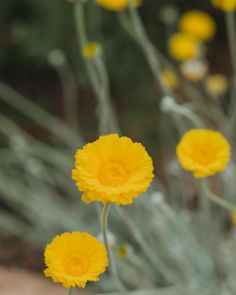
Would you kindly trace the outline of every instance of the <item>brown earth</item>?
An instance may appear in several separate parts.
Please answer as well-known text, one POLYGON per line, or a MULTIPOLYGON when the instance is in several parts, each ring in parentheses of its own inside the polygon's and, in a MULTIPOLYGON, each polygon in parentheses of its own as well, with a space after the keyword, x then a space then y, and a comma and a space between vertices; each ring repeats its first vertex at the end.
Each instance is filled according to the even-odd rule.
MULTIPOLYGON (((0 267, 0 294, 3 295, 65 295, 67 294, 66 290, 62 287, 43 277, 43 275, 33 273, 23 269, 19 268, 12 268, 0 267)), ((79 294, 83 295, 89 294, 84 292, 79 291, 79 293, 75 288, 73 295, 79 294)))

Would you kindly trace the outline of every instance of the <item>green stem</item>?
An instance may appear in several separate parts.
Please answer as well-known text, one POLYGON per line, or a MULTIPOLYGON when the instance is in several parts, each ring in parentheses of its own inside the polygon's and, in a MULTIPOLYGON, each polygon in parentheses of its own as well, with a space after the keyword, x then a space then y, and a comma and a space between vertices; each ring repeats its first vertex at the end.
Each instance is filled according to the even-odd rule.
POLYGON ((129 229, 135 239, 142 249, 145 255, 149 260, 158 270, 168 281, 176 285, 179 285, 180 281, 178 274, 177 274, 168 267, 157 254, 149 245, 142 235, 132 219, 126 214, 124 210, 123 210, 118 207, 116 207, 116 209, 118 213, 129 229))
POLYGON ((229 129, 230 135, 233 131, 233 127, 236 120, 236 107, 235 96, 234 98, 236 91, 236 26, 234 14, 234 11, 226 13, 226 22, 228 34, 229 45, 230 49, 230 53, 232 65, 233 72, 232 85, 232 89, 230 99, 229 111, 230 113, 230 127, 229 125, 230 131, 229 129))
POLYGON ((207 197, 212 201, 218 205, 228 210, 228 211, 235 212, 236 210, 236 204, 234 204, 222 198, 211 191, 209 189, 205 181, 201 181, 200 184, 203 194, 207 197))
POLYGON ((0 81, 0 100, 12 107, 26 116, 41 126, 42 126, 51 132, 56 138, 70 146, 74 147, 83 144, 81 139, 76 132, 75 132, 59 119, 52 115, 48 112, 36 104, 32 101, 16 91, 4 83, 0 81))
POLYGON ((103 240, 107 251, 109 262, 109 270, 113 279, 115 284, 116 284, 117 288, 121 294, 125 294, 125 289, 118 276, 117 270, 114 258, 113 257, 110 248, 107 235, 107 229, 108 217, 111 204, 109 203, 105 203, 103 207, 101 221, 101 225, 103 237, 103 240))
MULTIPOLYGON (((98 99, 98 106, 99 130, 99 134, 103 134, 111 132, 120 132, 119 128, 118 123, 116 119, 115 113, 110 101, 109 80, 106 67, 105 66, 101 56, 100 55, 94 57, 90 59, 84 59, 90 80, 94 91, 98 99)), ((74 12, 76 28, 77 32, 77 36, 79 43, 80 48, 82 48, 86 45, 87 41, 87 36, 85 24, 84 9, 82 0, 76 0, 74 6, 74 12)))
POLYGON ((156 50, 155 48, 148 38, 145 30, 136 9, 133 5, 132 0, 128 0, 129 5, 129 9, 132 23, 136 37, 136 38, 146 57, 149 66, 163 94, 167 96, 172 94, 166 86, 162 83, 160 75, 161 66, 157 58, 156 54, 156 50))
POLYGON ((68 288, 68 293, 66 294, 71 295, 72 295, 72 290, 74 289, 71 288, 69 290, 68 288))
POLYGON ((235 78, 236 74, 236 29, 235 24, 234 11, 226 13, 226 20, 228 35, 230 50, 231 59, 233 70, 233 74, 235 78))

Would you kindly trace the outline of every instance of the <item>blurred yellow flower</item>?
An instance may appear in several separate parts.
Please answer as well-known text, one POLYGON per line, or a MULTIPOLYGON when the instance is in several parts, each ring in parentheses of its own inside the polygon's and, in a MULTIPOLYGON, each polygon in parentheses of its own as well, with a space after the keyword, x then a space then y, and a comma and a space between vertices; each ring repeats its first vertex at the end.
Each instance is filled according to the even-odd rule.
POLYGON ((179 29, 183 32, 187 33, 200 40, 205 41, 212 39, 215 34, 216 30, 216 25, 214 19, 208 14, 204 12, 200 11, 188 11, 181 16, 179 23, 179 29))
POLYGON ((198 178, 202 178, 213 175, 223 170, 226 166, 230 158, 230 146, 227 140, 223 136, 220 132, 215 131, 206 129, 192 129, 184 134, 177 146, 176 151, 178 159, 183 168, 193 173, 194 177, 198 178))
POLYGON ((83 57, 87 58, 91 58, 100 53, 101 52, 101 48, 99 44, 95 42, 90 42, 86 44, 82 49, 82 53, 83 57))
POLYGON ((123 259, 127 257, 128 253, 128 246, 125 244, 124 244, 120 246, 117 251, 117 255, 118 257, 123 259))
POLYGON ((165 69, 160 72, 161 82, 162 80, 162 82, 167 88, 174 89, 178 86, 178 81, 177 77, 173 71, 166 69, 165 69))
POLYGON ((198 57, 200 53, 200 44, 197 39, 188 34, 180 32, 176 33, 171 36, 168 43, 170 55, 174 58, 178 60, 186 60, 193 59, 198 57))
POLYGON ((226 12, 234 11, 236 8, 236 0, 212 0, 213 7, 214 5, 215 7, 220 9, 226 12))
POLYGON ((216 98, 222 96, 227 91, 228 87, 228 82, 227 77, 221 74, 213 74, 208 76, 205 82, 205 88, 208 94, 216 98))
POLYGON ((234 212, 231 217, 233 225, 236 226, 236 212, 234 212))
POLYGON ((44 253, 46 268, 44 272, 45 276, 52 278, 54 282, 61 283, 65 288, 78 287, 84 288, 88 281, 99 281, 99 275, 105 271, 108 263, 107 253, 103 244, 90 234, 83 232, 68 232, 57 236, 53 239, 51 243, 47 245, 44 253))
MULTIPOLYGON (((120 11, 126 9, 128 6, 128 0, 96 0, 96 2, 105 8, 111 10, 116 11, 120 11)), ((135 6, 139 6, 141 4, 141 0, 132 0, 133 5, 135 6)))
POLYGON ((120 205, 132 204, 133 200, 146 190, 150 184, 153 177, 153 167, 152 160, 144 148, 140 143, 132 142, 132 140, 127 137, 120 137, 116 134, 110 134, 101 137, 93 143, 86 144, 83 148, 77 151, 75 157, 76 158, 75 167, 72 172, 72 177, 75 181, 79 190, 83 192, 82 200, 87 203, 98 201, 105 203, 111 202, 120 205))

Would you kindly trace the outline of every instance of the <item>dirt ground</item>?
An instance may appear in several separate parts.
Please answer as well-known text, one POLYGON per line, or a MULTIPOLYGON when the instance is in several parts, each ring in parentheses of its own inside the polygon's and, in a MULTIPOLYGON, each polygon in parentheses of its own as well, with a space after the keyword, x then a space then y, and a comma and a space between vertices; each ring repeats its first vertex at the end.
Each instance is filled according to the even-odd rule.
POLYGON ((23 270, 19 268, 0 268, 0 294, 5 295, 35 295, 43 294, 60 295, 65 295, 65 290, 61 287, 54 284, 45 278, 45 279, 39 275, 23 270))
MULTIPOLYGON (((38 274, 33 273, 19 268, 12 268, 0 267, 0 294, 3 295, 47 295, 66 295, 67 293, 65 289, 59 285, 58 285, 38 274)), ((75 290, 73 294, 88 295, 88 293, 75 290)))

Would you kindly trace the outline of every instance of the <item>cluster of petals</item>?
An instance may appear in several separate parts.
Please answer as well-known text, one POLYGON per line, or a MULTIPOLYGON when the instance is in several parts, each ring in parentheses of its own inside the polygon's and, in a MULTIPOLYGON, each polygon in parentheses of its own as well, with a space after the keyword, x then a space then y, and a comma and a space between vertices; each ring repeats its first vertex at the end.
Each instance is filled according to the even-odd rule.
POLYGON ((220 132, 212 130, 204 129, 192 129, 184 134, 177 146, 176 151, 178 159, 180 163, 185 170, 191 171, 196 178, 202 178, 210 176, 224 170, 229 161, 230 157, 230 146, 228 142, 220 132))
POLYGON ((45 276, 52 278, 54 282, 61 283, 66 288, 76 287, 84 288, 88 281, 99 281, 99 275, 105 271, 108 264, 107 252, 104 245, 97 239, 88 233, 84 232, 67 232, 55 237, 50 244, 47 245, 44 253, 46 268, 44 272, 45 276))
POLYGON ((87 144, 76 152, 75 159, 75 167, 72 172, 72 176, 79 190, 83 193, 82 200, 88 203, 95 201, 106 203, 114 203, 118 205, 124 205, 131 204, 134 198, 138 197, 141 193, 145 192, 150 184, 153 177, 153 166, 151 157, 148 154, 145 149, 140 143, 134 142, 129 138, 124 136, 120 137, 116 134, 111 134, 99 137, 96 141, 87 144))

